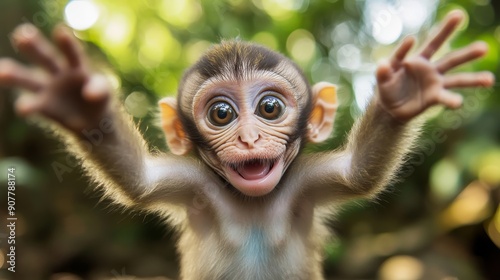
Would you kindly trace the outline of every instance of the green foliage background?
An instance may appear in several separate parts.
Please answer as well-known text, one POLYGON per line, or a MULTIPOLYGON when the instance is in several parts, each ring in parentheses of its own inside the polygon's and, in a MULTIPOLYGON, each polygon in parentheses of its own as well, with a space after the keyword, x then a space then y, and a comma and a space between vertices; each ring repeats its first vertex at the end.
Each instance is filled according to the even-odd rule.
MULTIPOLYGON (((400 174, 401 180, 376 202, 355 202, 347 206, 331 224, 337 235, 326 248, 325 273, 329 279, 441 279, 455 277, 462 279, 500 279, 500 94, 498 85, 491 90, 464 90, 465 107, 456 111, 437 109, 430 113, 431 117, 419 147, 400 174), (389 278, 397 274, 395 267, 403 269, 403 277, 389 278)), ((339 84, 341 105, 334 136, 326 144, 308 148, 313 151, 336 147, 341 144, 354 119, 360 115, 353 85, 357 72, 371 72, 376 62, 389 55, 395 44, 384 45, 371 38, 366 17, 368 1, 316 0, 249 0, 147 0, 127 1, 95 0, 101 11, 99 21, 91 29, 75 32, 83 40, 96 65, 114 81, 129 113, 134 117, 151 146, 167 149, 162 134, 155 124, 156 101, 163 96, 174 95, 183 72, 208 47, 224 38, 239 38, 258 42, 288 55, 302 67, 312 82, 325 80, 339 84), (356 69, 346 68, 339 60, 339 48, 348 44, 356 46, 363 64, 356 69), (350 28, 349 41, 336 41, 335 28, 342 24, 350 28)), ((2 89, 0 96, 0 180, 4 186, 7 166, 15 166, 18 178, 17 198, 18 232, 18 273, 7 273, 5 260, 0 259, 3 279, 120 279, 128 274, 138 278, 158 276, 175 278, 178 272, 174 245, 175 237, 157 216, 113 209, 96 194, 74 160, 59 142, 29 120, 19 119, 13 112, 14 94, 2 89), (62 175, 54 171, 54 163, 67 167, 62 175)), ((493 71, 498 77, 500 30, 500 3, 487 0, 457 0, 434 3, 428 10, 429 17, 416 34, 422 41, 428 33, 430 25, 451 9, 458 8, 467 12, 468 22, 448 47, 458 48, 476 40, 488 42, 490 49, 487 58, 461 69, 493 71)), ((32 22, 48 34, 54 25, 64 20, 65 0, 0 0, 0 55, 19 58, 10 46, 8 35, 16 25, 26 21, 32 22)), ((6 221, 6 191, 1 190, 0 221, 6 221)), ((0 234, 0 247, 4 257, 7 249, 3 228, 0 234)), ((388 1, 397 7, 403 2, 388 1)))

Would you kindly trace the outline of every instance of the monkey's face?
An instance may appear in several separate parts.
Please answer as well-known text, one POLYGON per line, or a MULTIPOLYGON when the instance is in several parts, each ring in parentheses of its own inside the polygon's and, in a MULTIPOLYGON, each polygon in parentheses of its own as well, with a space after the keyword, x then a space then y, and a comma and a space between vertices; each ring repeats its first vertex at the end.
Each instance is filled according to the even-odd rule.
POLYGON ((237 80, 218 77, 207 80, 200 88, 193 98, 193 105, 194 121, 198 130, 204 137, 207 142, 207 149, 203 148, 199 149, 201 156, 206 162, 240 192, 249 196, 262 196, 272 191, 279 182, 286 169, 297 154, 300 146, 301 138, 294 134, 298 133, 296 128, 299 116, 298 96, 303 96, 305 92, 297 93, 297 88, 283 77, 273 72, 262 70, 250 72, 244 79, 237 80))
POLYGON ((203 160, 238 191, 248 196, 262 196, 271 192, 278 184, 287 168, 299 152, 312 110, 312 91, 300 69, 292 62, 280 54, 260 46, 238 41, 227 41, 215 46, 200 58, 198 62, 187 71, 181 82, 177 102, 167 98, 160 102, 162 110, 162 125, 165 131, 169 147, 172 152, 181 155, 189 151, 192 147, 196 148, 203 160))

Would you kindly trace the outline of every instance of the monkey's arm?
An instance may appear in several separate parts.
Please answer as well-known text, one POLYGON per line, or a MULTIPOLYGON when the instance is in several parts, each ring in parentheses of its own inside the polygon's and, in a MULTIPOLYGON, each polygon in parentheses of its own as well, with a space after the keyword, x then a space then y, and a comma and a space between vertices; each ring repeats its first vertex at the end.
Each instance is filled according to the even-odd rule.
POLYGON ((26 24, 19 27, 14 31, 12 41, 16 49, 34 63, 41 67, 44 71, 37 71, 24 66, 13 60, 4 58, 0 60, 0 86, 23 88, 33 94, 24 94, 16 101, 16 111, 22 116, 39 114, 52 120, 64 128, 67 133, 61 133, 62 138, 69 144, 70 151, 78 156, 91 177, 104 187, 105 191, 118 201, 127 204, 149 202, 154 198, 180 202, 190 196, 191 189, 187 187, 202 183, 208 178, 200 178, 207 174, 194 160, 176 158, 172 156, 154 156, 149 154, 146 144, 130 118, 113 104, 112 90, 105 78, 92 72, 81 46, 68 29, 58 27, 54 32, 54 42, 57 48, 50 42, 32 25, 26 24), (192 178, 186 183, 179 185, 179 181, 186 177, 192 178))
POLYGON ((347 143, 341 148, 335 151, 316 154, 310 154, 299 157, 291 167, 290 174, 299 174, 301 185, 305 186, 308 193, 320 204, 329 202, 333 199, 342 200, 354 197, 373 197, 392 181, 396 172, 403 162, 406 155, 410 152, 411 148, 419 134, 420 120, 405 124, 398 122, 385 110, 378 103, 375 97, 368 107, 365 113, 354 125, 347 139, 347 143))
MULTIPOLYGON (((85 129, 80 133, 63 133, 62 138, 68 145, 69 151, 78 157, 88 176, 101 187, 105 195, 119 203, 129 206, 150 207, 159 201, 180 205, 186 205, 190 203, 194 193, 194 189, 203 187, 203 183, 213 179, 204 165, 192 158, 162 153, 150 153, 146 143, 132 121, 124 112, 116 111, 110 111, 108 115, 101 120, 101 124, 110 124, 107 131, 103 125, 90 129, 85 129)), ((119 106, 111 106, 115 108, 122 108, 119 106)))
POLYGON ((338 151, 324 154, 315 159, 302 159, 301 166, 306 166, 304 173, 304 182, 319 200, 335 197, 356 196, 370 197, 376 194, 392 180, 397 170, 403 162, 404 157, 409 151, 417 135, 418 126, 413 119, 428 108, 437 104, 443 105, 449 108, 459 108, 462 103, 462 97, 458 94, 451 92, 449 88, 488 87, 494 83, 494 77, 491 72, 444 74, 458 66, 483 56, 487 51, 487 46, 481 42, 472 44, 460 50, 452 52, 434 63, 429 60, 455 30, 463 18, 463 13, 456 11, 449 14, 436 34, 422 48, 416 55, 406 58, 414 43, 413 37, 405 39, 389 61, 380 65, 377 70, 377 92, 363 117, 355 125, 344 148, 338 151))

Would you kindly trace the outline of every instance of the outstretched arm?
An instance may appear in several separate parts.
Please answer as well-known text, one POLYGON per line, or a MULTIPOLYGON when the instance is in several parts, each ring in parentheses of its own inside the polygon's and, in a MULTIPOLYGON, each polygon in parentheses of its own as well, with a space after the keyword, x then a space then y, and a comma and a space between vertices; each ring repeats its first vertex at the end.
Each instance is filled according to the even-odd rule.
POLYGON ((378 193, 390 182, 406 156, 418 134, 419 125, 413 119, 428 108, 439 103, 449 108, 459 108, 463 97, 449 90, 453 88, 480 87, 490 87, 495 80, 490 72, 445 74, 458 66, 483 56, 488 51, 485 43, 474 43, 460 50, 452 52, 440 60, 431 63, 431 57, 451 35, 463 18, 462 12, 455 11, 448 15, 435 36, 430 39, 416 55, 408 57, 408 53, 414 45, 414 39, 410 37, 403 41, 388 62, 379 65, 376 73, 377 83, 376 93, 363 117, 355 124, 348 138, 346 146, 338 151, 323 154, 319 156, 303 157, 300 166, 307 166, 303 173, 304 179, 317 199, 327 201, 333 198, 344 198, 354 196, 371 197, 378 193))
POLYGON ((154 198, 174 202, 182 202, 189 198, 193 187, 207 179, 200 177, 208 176, 201 165, 192 159, 170 156, 154 156, 149 153, 145 142, 133 123, 121 110, 121 106, 117 106, 112 96, 112 90, 105 78, 92 72, 82 47, 69 30, 61 26, 55 29, 53 36, 56 47, 48 40, 32 25, 26 24, 17 28, 13 34, 13 46, 31 61, 41 67, 43 71, 39 71, 26 67, 11 59, 5 58, 0 59, 0 86, 21 88, 29 91, 33 94, 24 94, 16 101, 16 110, 20 116, 39 114, 52 120, 64 128, 66 132, 60 134, 71 150, 81 161, 88 174, 103 187, 106 193, 119 202, 127 205, 153 202, 154 198), (190 177, 191 181, 181 180, 186 177, 190 177))

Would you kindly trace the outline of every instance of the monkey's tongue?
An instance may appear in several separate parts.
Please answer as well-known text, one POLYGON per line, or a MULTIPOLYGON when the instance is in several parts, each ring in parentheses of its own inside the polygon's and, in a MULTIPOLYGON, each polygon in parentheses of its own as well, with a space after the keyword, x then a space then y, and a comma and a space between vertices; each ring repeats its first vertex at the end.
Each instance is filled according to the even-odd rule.
POLYGON ((271 164, 269 163, 265 163, 254 161, 250 162, 249 162, 238 168, 238 172, 244 179, 249 180, 253 180, 260 179, 266 176, 269 172, 271 168, 271 164))

